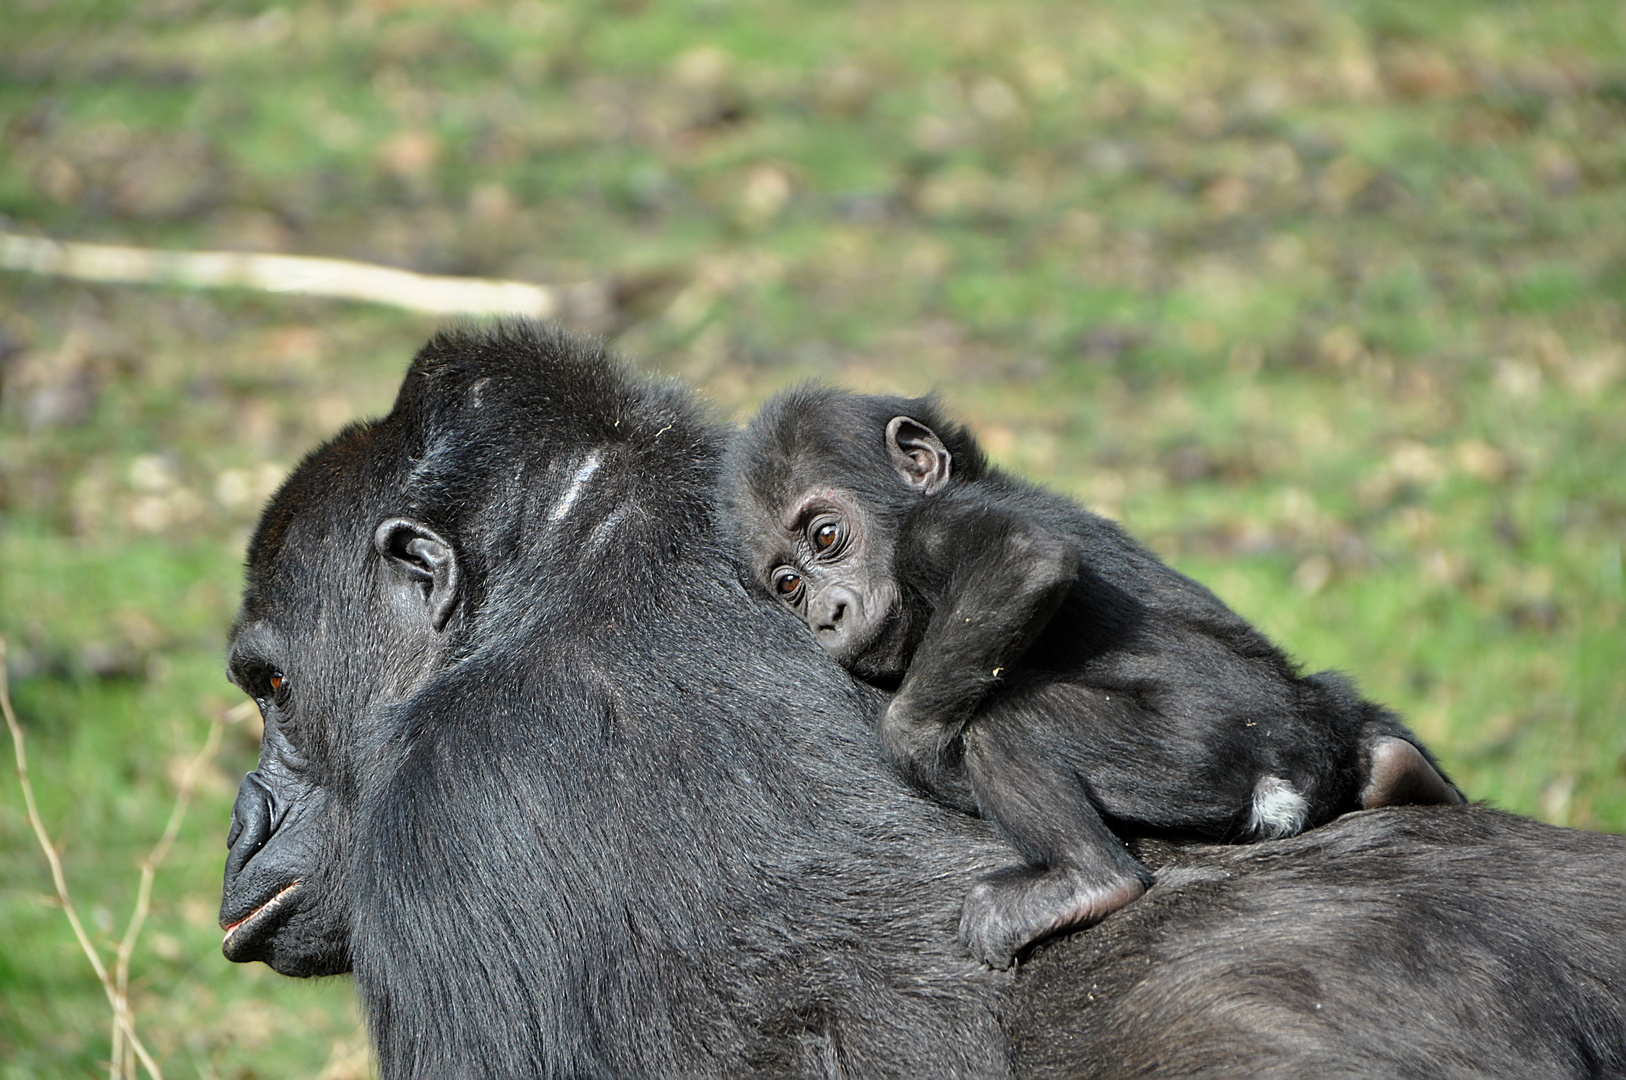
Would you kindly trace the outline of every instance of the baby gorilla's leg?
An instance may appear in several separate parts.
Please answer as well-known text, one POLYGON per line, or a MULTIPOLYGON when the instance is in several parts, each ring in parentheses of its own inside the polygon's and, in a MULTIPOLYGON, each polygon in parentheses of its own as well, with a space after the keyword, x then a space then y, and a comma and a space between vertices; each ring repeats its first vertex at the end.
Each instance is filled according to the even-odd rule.
POLYGON ((1089 925, 1138 898, 1151 883, 1151 876, 1106 826, 1089 797, 1085 780, 1066 765, 1056 739, 1077 733, 1077 725, 1056 729, 1044 717, 1002 707, 997 701, 968 727, 965 737, 965 767, 982 815, 997 823, 1025 858, 1026 865, 1008 867, 983 877, 969 890, 962 913, 960 936, 969 953, 993 967, 1007 968, 1021 949, 1057 931, 1089 925))

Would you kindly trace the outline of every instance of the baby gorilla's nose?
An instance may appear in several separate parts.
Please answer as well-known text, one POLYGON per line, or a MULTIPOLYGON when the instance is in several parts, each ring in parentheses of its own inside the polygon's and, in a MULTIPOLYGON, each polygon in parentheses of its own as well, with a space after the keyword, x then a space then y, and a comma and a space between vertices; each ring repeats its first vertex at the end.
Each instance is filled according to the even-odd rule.
POLYGON ((835 586, 821 591, 812 601, 809 608, 809 622, 815 632, 821 636, 830 635, 840 638, 847 629, 847 617, 856 604, 856 596, 845 587, 835 586))

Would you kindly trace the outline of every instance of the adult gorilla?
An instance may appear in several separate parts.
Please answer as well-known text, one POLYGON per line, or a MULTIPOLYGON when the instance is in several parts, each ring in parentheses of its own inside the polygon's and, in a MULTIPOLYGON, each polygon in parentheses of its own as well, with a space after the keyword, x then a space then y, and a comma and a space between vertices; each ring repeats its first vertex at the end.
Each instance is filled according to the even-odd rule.
POLYGON ((1626 847, 1619 839, 1551 829, 1478 808, 1360 814, 1290 842, 1141 852, 1160 867, 1160 884, 1103 925, 1041 950, 1017 977, 984 969, 963 956, 953 933, 968 883, 1011 858, 986 825, 912 794, 881 762, 872 729, 877 698, 827 661, 803 632, 740 584, 713 529, 708 499, 723 436, 681 388, 630 377, 593 346, 531 325, 437 336, 417 357, 388 418, 351 427, 307 458, 271 503, 250 546, 246 597, 231 644, 231 677, 261 703, 267 723, 259 770, 246 779, 234 811, 221 917, 226 956, 302 976, 354 970, 385 1077, 565 1075, 1240 1075, 1593 1076, 1626 1074, 1626 847))

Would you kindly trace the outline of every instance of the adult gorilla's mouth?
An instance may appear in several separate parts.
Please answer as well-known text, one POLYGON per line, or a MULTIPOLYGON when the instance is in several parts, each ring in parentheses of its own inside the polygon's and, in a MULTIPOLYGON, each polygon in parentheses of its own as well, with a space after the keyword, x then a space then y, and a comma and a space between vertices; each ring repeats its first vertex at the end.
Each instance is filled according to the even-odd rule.
POLYGON ((304 882, 296 880, 283 887, 244 916, 229 923, 222 921, 221 926, 224 932, 222 951, 228 960, 238 961, 258 938, 281 922, 291 911, 287 903, 297 892, 304 882))

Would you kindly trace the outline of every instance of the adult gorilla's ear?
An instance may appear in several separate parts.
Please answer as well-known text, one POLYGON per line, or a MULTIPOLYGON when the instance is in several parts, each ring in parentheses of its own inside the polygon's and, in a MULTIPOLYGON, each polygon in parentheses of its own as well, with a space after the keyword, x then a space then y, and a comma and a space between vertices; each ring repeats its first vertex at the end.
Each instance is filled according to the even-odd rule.
POLYGON ((460 587, 460 571, 452 545, 427 525, 407 518, 390 518, 380 523, 374 533, 374 547, 384 561, 386 585, 404 615, 426 619, 436 633, 443 631, 455 607, 460 587))
POLYGON ((928 427, 906 416, 897 416, 890 420, 886 429, 886 441, 892 463, 905 484, 923 494, 932 494, 941 489, 950 477, 952 468, 951 455, 939 437, 928 427))

